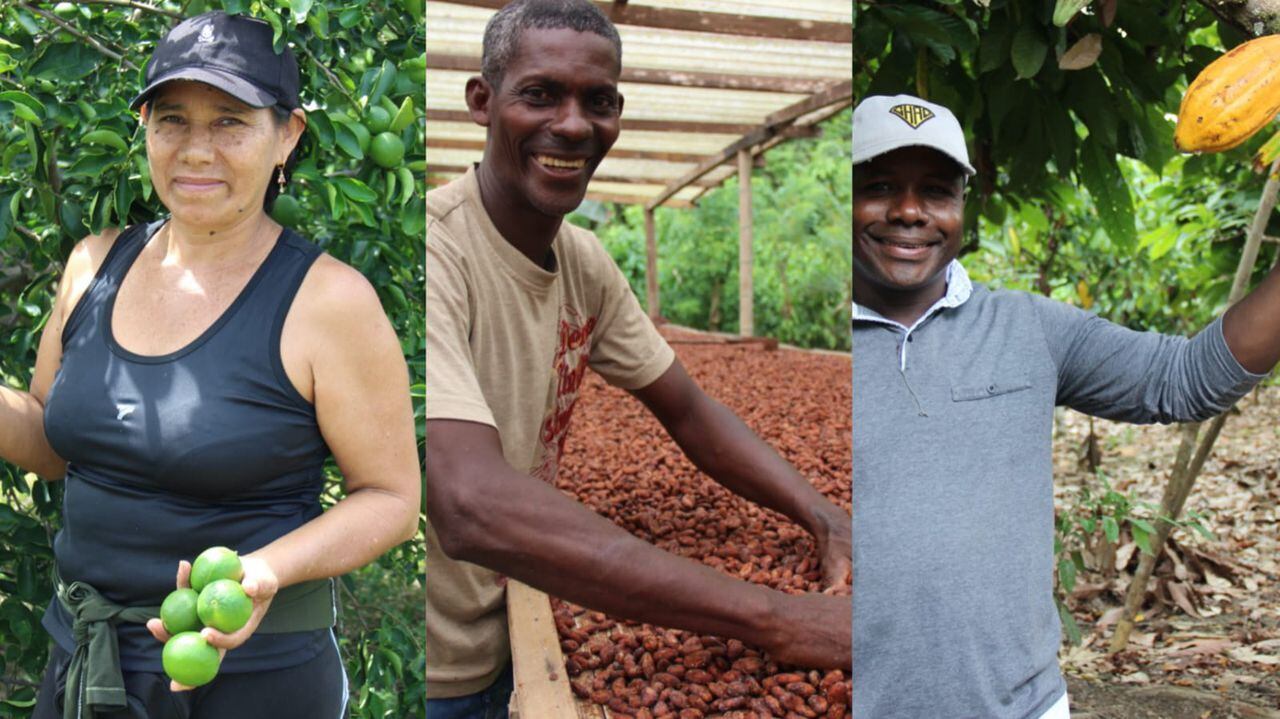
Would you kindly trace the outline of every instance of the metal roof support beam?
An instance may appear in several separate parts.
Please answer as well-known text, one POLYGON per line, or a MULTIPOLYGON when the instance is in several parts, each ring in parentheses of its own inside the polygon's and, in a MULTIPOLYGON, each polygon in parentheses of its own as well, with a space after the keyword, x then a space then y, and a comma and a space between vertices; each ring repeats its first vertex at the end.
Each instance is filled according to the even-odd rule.
MULTIPOLYGON (((623 68, 620 78, 622 82, 702 88, 773 92, 797 94, 810 94, 822 90, 830 83, 830 79, 759 75, 749 75, 641 68, 623 68)), ((478 73, 481 69, 480 59, 472 56, 428 53, 426 57, 427 68, 478 73)))
POLYGON ((829 105, 846 102, 852 98, 852 80, 840 82, 827 89, 768 116, 763 124, 755 128, 714 156, 710 157, 685 175, 671 183, 658 195, 647 203, 646 207, 658 207, 680 190, 702 177, 716 167, 732 158, 742 149, 747 149, 767 141, 780 134, 780 128, 793 122, 797 119, 829 105))
MULTIPOLYGON (((745 36, 849 44, 853 39, 853 29, 850 23, 767 17, 754 15, 695 11, 594 0, 595 4, 616 24, 633 26, 745 36)), ((502 8, 509 0, 449 0, 455 4, 494 9, 502 8)))
MULTIPOLYGON (((663 180, 630 176, 599 174, 595 174, 591 179, 596 182, 601 182, 634 185, 646 185, 652 187, 662 187, 663 180)), ((450 173, 463 174, 468 170, 469 166, 428 164, 428 174, 450 173)), ((712 187, 719 183, 712 180, 699 180, 691 185, 698 186, 712 187)))
MULTIPOLYGON (((658 131, 741 135, 751 131, 755 126, 750 124, 738 123, 629 119, 623 114, 622 123, 624 130, 658 131)), ((431 122, 452 122, 475 123, 468 112, 455 110, 440 110, 428 108, 426 112, 426 121, 431 122)))
POLYGON ((753 222, 751 176, 752 172, 752 156, 750 148, 741 148, 737 153, 739 184, 739 311, 739 335, 749 337, 754 335, 753 289, 753 222))

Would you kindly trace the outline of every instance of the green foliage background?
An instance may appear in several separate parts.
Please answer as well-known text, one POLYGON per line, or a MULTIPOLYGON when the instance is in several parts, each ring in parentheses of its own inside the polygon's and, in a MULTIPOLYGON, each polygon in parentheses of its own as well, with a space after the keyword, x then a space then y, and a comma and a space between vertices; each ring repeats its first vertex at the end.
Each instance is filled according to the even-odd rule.
MULTIPOLYGON (((884 2, 855 2, 855 95, 911 93, 951 107, 965 127, 978 175, 967 191, 965 264, 978 279, 1003 287, 1027 289, 1092 308, 1109 319, 1135 328, 1192 333, 1223 310, 1235 265, 1263 183, 1251 170, 1250 156, 1271 133, 1265 132, 1232 152, 1200 156, 1178 155, 1172 143, 1174 120, 1187 84, 1211 61, 1247 37, 1193 0, 1154 3, 1116 2, 1113 23, 1107 24, 1102 2, 1092 2, 1063 28, 1052 24, 1055 1, 915 0, 884 2), (1099 34, 1103 51, 1095 63, 1082 70, 1060 70, 1057 57, 1089 34, 1099 34)), ((1255 281, 1268 269, 1276 253, 1268 245, 1255 268, 1255 281)), ((1267 233, 1275 236, 1280 224, 1274 217, 1267 233)))
MULTIPOLYGON (((422 445, 424 227, 423 173, 424 33, 422 1, 339 3, 318 0, 130 3, 46 3, 0 0, 0 381, 23 390, 29 385, 38 337, 49 312, 64 261, 76 241, 91 232, 150 220, 166 214, 149 187, 142 130, 126 104, 142 88, 142 69, 156 43, 179 18, 216 8, 266 19, 297 54, 303 78, 302 96, 309 120, 302 158, 287 190, 303 207, 294 229, 362 272, 374 284, 398 333, 412 374, 420 449, 422 445), (365 108, 377 104, 408 113, 398 133, 406 146, 405 165, 386 171, 366 158, 365 108)), ((342 578, 340 642, 351 682, 353 716, 383 719, 424 716, 423 546, 421 539, 400 546, 371 565, 342 578)), ((27 716, 47 655, 48 637, 38 623, 51 595, 52 538, 59 525, 61 484, 44 482, 0 462, 0 716, 27 716)), ((340 497, 341 476, 330 462, 326 504, 340 497)))
MULTIPOLYGON (((767 152, 764 168, 752 172, 754 232, 754 334, 805 347, 847 350, 850 346, 849 316, 852 298, 850 233, 851 221, 850 135, 853 115, 849 109, 822 123, 821 138, 791 140, 767 152)), ((661 315, 678 324, 712 331, 738 332, 738 181, 735 177, 699 200, 696 209, 660 208, 655 212, 661 315)), ((580 215, 573 220, 595 229, 641 299, 646 297, 643 211, 639 206, 617 206, 598 224, 580 215)))

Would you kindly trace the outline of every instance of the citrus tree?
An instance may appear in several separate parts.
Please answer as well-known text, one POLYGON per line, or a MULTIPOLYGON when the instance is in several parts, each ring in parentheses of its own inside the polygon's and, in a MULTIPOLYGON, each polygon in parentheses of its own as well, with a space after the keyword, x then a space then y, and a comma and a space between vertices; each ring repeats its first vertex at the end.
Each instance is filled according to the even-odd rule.
MULTIPOLYGON (((157 41, 182 18, 214 9, 260 17, 273 27, 277 46, 289 45, 298 58, 308 122, 299 163, 272 216, 359 270, 373 283, 398 333, 411 370, 421 450, 424 328, 424 47, 423 0, 339 4, 317 0, 160 2, 125 0, 51 3, 0 0, 0 380, 17 389, 29 386, 38 336, 47 318, 64 261, 75 243, 86 235, 164 216, 149 180, 142 129, 127 103, 143 86, 142 70, 157 41)), ((423 548, 421 540, 403 544, 370 566, 341 578, 340 643, 351 681, 353 715, 359 717, 408 717, 424 715, 423 548)), ((59 527, 60 483, 46 483, 8 464, 0 464, 0 716, 28 716, 47 654, 48 639, 38 621, 51 596, 52 537, 59 527)), ((331 462, 323 501, 330 504, 340 496, 342 478, 331 462)))

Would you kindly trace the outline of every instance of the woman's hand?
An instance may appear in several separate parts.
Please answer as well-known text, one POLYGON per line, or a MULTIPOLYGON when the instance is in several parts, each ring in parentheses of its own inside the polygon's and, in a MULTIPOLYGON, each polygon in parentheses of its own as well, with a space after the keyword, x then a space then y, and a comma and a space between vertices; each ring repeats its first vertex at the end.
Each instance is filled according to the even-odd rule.
MULTIPOLYGON (((240 556, 244 574, 240 584, 253 603, 253 611, 245 626, 233 633, 227 634, 207 626, 201 630, 202 637, 219 652, 220 662, 228 651, 241 646, 258 628, 279 588, 277 576, 266 561, 251 554, 240 556)), ((171 636, 165 629, 160 619, 154 618, 147 622, 147 628, 158 641, 167 642, 171 636)), ((180 589, 189 587, 191 564, 184 560, 179 563, 175 586, 180 589)), ((171 692, 186 691, 194 688, 171 680, 171 692)))

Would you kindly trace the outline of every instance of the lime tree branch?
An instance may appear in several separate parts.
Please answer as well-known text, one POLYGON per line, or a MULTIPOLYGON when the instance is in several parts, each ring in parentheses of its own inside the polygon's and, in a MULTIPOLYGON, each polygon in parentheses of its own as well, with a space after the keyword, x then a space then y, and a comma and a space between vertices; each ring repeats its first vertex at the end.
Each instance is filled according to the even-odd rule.
POLYGON ((300 43, 296 47, 321 70, 329 80, 348 100, 353 108, 359 108, 360 104, 342 83, 340 79, 322 63, 318 60, 304 44, 300 43))
POLYGON ((81 31, 69 23, 44 10, 25 2, 20 2, 16 4, 54 23, 67 32, 83 40, 100 53, 117 61, 132 70, 137 71, 138 67, 123 57, 123 55, 108 48, 99 40, 81 31))
POLYGON ((101 4, 132 8, 180 20, 185 18, 182 14, 154 6, 132 0, 80 0, 81 4, 101 4))

